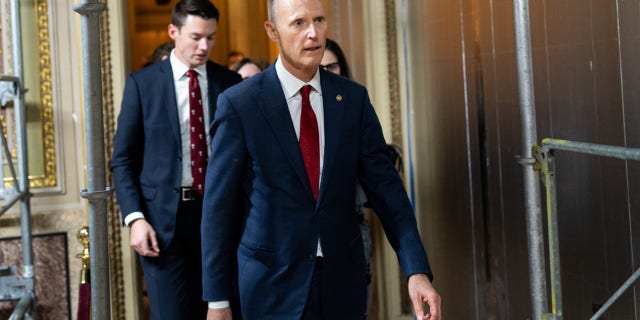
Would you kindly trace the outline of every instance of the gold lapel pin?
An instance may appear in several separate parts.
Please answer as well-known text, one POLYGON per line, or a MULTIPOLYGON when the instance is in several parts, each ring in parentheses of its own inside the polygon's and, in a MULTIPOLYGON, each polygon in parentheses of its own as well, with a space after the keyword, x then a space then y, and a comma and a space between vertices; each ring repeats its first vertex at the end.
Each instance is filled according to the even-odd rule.
POLYGON ((336 98, 337 101, 342 101, 343 97, 341 95, 337 95, 336 98))

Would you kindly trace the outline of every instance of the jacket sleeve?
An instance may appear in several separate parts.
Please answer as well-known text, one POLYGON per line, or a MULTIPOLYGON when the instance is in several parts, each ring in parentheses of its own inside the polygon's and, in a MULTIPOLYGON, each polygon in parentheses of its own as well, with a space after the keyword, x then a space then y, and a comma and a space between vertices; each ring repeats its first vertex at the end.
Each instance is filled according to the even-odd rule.
POLYGON ((111 167, 117 198, 124 218, 128 214, 137 211, 142 211, 140 190, 139 175, 141 169, 142 155, 144 148, 144 135, 142 121, 142 106, 138 86, 134 77, 128 76, 126 80, 121 109, 118 119, 118 123, 114 141, 114 149, 111 163, 111 167))
POLYGON ((210 155, 206 178, 201 227, 202 243, 203 297, 203 301, 218 301, 229 300, 233 292, 232 288, 236 274, 236 252, 238 244, 239 227, 243 212, 243 176, 247 155, 240 117, 223 92, 218 98, 217 109, 211 132, 212 138, 210 155))
POLYGON ((432 276, 431 268, 418 231, 413 207, 409 200, 401 179, 388 156, 387 148, 379 122, 365 89, 363 98, 365 102, 362 114, 358 178, 365 192, 369 203, 380 219, 389 242, 396 252, 398 259, 403 271, 407 277, 413 274, 422 273, 432 276))

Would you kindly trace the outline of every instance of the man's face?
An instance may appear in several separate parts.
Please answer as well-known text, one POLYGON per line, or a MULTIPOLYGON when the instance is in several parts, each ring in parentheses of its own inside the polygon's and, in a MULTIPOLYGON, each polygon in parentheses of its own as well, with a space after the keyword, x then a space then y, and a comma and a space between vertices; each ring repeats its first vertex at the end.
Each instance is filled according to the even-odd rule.
POLYGON ((276 0, 274 4, 275 14, 274 21, 266 21, 265 27, 270 38, 278 43, 283 64, 287 70, 297 77, 304 81, 308 81, 315 73, 322 59, 326 40, 327 24, 321 0, 276 0))
POLYGON ((176 57, 183 63, 191 68, 204 64, 207 61, 214 44, 218 24, 216 19, 204 19, 198 16, 189 15, 185 20, 183 26, 179 28, 171 23, 168 29, 169 35, 175 42, 175 49, 176 57))

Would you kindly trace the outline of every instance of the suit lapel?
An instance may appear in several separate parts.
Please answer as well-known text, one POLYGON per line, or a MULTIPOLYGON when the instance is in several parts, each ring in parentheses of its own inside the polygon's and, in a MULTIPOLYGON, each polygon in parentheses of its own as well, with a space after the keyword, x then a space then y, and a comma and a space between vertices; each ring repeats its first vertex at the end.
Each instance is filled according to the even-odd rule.
POLYGON ((324 76, 324 72, 321 72, 321 78, 322 94, 324 114, 324 133, 325 139, 324 154, 324 158, 321 183, 319 192, 318 201, 322 200, 326 187, 329 183, 329 174, 335 162, 338 144, 340 140, 340 136, 345 105, 343 100, 344 94, 336 86, 331 84, 328 80, 329 77, 324 76))
POLYGON ((260 103, 259 107, 262 112, 283 149, 286 156, 294 170, 298 178, 306 190, 308 195, 313 199, 313 194, 307 176, 295 131, 281 85, 276 73, 274 65, 265 70, 262 79, 262 86, 263 94, 261 96, 266 98, 260 103))
POLYGON ((159 93, 164 99, 162 105, 165 105, 174 136, 179 146, 181 146, 181 140, 180 127, 175 92, 175 88, 172 69, 169 59, 165 59, 160 67, 161 73, 161 78, 159 82, 161 85, 161 92, 159 93))
POLYGON ((221 92, 221 85, 217 78, 215 74, 215 68, 213 68, 212 62, 207 62, 206 66, 207 66, 208 95, 209 113, 209 120, 211 124, 214 119, 216 108, 217 97, 221 92))

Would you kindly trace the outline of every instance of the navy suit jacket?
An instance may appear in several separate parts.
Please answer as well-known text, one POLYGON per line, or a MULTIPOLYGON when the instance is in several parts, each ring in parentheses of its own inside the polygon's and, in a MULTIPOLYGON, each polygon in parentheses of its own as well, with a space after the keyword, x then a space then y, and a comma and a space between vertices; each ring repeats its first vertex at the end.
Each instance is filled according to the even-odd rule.
MULTIPOLYGON (((167 247, 173 236, 174 232, 182 178, 182 155, 180 129, 172 69, 169 58, 127 76, 115 138, 113 157, 111 163, 116 194, 123 217, 135 211, 141 211, 155 230, 161 250, 167 247)), ((241 78, 238 74, 212 62, 207 62, 208 94, 210 120, 214 118, 217 96, 229 87, 240 82, 241 78)))
POLYGON ((360 181, 370 203, 382 222, 389 241, 396 251, 402 268, 406 275, 421 273, 432 274, 418 231, 412 207, 400 178, 389 159, 381 128, 365 88, 345 78, 320 70, 324 113, 325 152, 318 201, 314 200, 290 115, 280 82, 273 65, 264 71, 219 95, 216 117, 212 127, 211 157, 206 179, 202 226, 203 270, 203 294, 206 301, 228 300, 233 294, 236 262, 243 317, 250 319, 295 319, 301 316, 308 296, 319 238, 323 252, 323 309, 325 319, 360 319, 366 313, 366 287, 365 256, 355 208, 356 178, 360 181))

